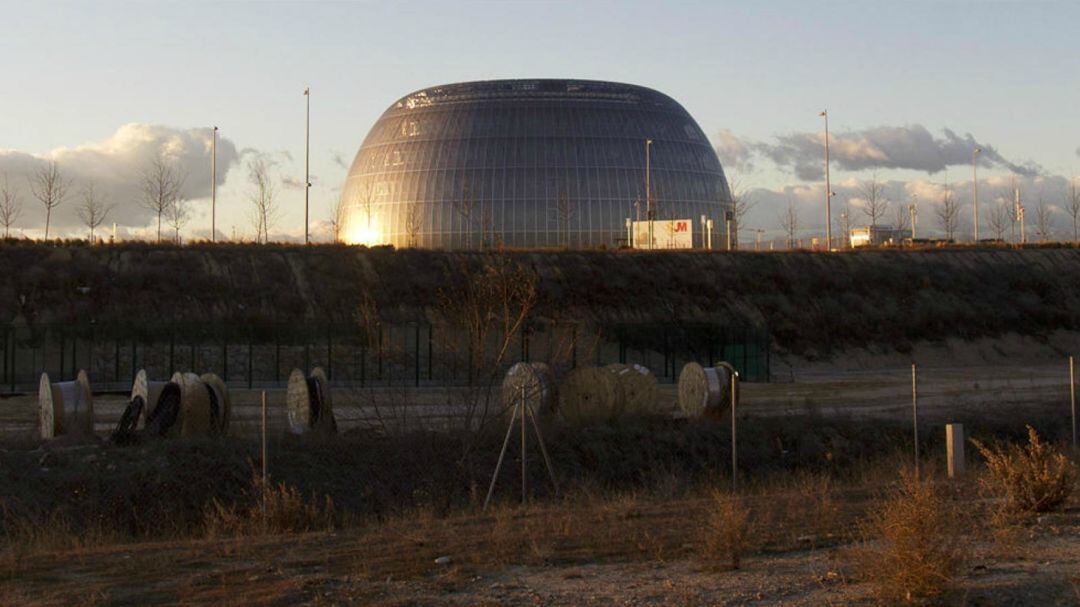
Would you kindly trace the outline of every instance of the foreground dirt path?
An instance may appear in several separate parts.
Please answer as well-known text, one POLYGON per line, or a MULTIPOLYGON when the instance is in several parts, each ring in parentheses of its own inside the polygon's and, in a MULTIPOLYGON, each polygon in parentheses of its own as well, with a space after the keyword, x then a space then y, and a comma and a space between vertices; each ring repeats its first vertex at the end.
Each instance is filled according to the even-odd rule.
MULTIPOLYGON (((0 604, 7 605, 298 605, 535 605, 558 606, 593 605, 687 606, 700 605, 875 605, 873 587, 848 578, 844 546, 748 556, 739 571, 721 571, 692 558, 560 563, 558 558, 541 565, 458 564, 456 554, 444 566, 426 558, 421 569, 388 574, 387 564, 404 559, 419 545, 416 537, 371 537, 354 531, 257 538, 143 544, 43 554, 6 561, 0 571, 0 604)), ((949 605, 1080 606, 1080 510, 1047 518, 1024 533, 1024 540, 1006 545, 984 542, 974 544, 969 561, 964 565, 958 590, 944 600, 949 605)))

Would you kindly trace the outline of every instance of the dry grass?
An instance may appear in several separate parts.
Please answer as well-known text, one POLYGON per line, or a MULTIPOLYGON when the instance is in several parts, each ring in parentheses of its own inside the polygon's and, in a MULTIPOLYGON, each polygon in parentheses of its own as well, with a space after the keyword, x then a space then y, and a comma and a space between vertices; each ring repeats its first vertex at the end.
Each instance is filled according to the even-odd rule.
POLYGON ((204 511, 204 529, 207 536, 213 538, 273 534, 296 533, 335 529, 336 517, 333 501, 327 496, 321 504, 316 499, 306 500, 298 489, 283 484, 263 483, 261 478, 256 477, 253 482, 256 496, 253 503, 244 505, 226 505, 214 498, 204 511))
POLYGON ((1066 502, 1074 489, 1077 481, 1077 466, 1063 453, 1052 445, 1042 442, 1038 434, 1032 427, 1028 426, 1028 445, 1014 445, 989 447, 977 441, 972 441, 986 461, 988 476, 982 479, 985 489, 1004 498, 1007 507, 1014 512, 1045 512, 1056 508, 1066 502))
POLYGON ((920 480, 911 474, 905 473, 899 486, 877 503, 859 526, 864 541, 850 551, 853 568, 859 576, 872 584, 879 599, 885 603, 918 602, 940 596, 950 589, 967 553, 956 508, 933 481, 920 480))
POLYGON ((735 571, 740 568, 743 555, 748 551, 751 525, 750 511, 744 501, 739 497, 716 490, 713 497, 712 507, 706 518, 701 556, 705 561, 717 564, 723 563, 735 571))

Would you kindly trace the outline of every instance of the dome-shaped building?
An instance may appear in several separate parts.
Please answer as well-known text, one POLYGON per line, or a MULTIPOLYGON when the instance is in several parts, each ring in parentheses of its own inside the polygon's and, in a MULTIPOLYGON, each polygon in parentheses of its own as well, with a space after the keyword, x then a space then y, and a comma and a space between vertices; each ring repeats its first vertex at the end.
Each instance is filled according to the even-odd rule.
POLYGON ((702 245, 700 217, 712 218, 718 228, 713 242, 719 247, 725 211, 731 210, 730 195, 721 165, 705 134, 683 107, 666 95, 640 86, 594 81, 540 79, 473 82, 431 87, 403 97, 385 111, 367 135, 352 164, 343 191, 342 236, 347 242, 433 248, 477 248, 502 244, 509 247, 618 246, 627 244, 627 218, 647 220, 647 180, 655 219, 691 219, 694 246, 702 245))

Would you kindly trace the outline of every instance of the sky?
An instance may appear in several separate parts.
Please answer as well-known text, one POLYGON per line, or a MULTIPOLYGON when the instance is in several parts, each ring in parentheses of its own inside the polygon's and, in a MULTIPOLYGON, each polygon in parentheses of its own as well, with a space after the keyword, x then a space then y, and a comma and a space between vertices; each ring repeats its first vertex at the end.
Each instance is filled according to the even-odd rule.
POLYGON ((209 235, 209 126, 218 125, 218 231, 223 236, 252 237, 247 163, 261 157, 273 174, 281 206, 273 237, 303 238, 304 87, 311 88, 311 232, 322 239, 349 165, 368 130, 387 107, 411 91, 442 83, 499 78, 566 77, 628 82, 661 90, 683 104, 712 139, 730 177, 756 202, 742 228, 777 231, 780 209, 795 206, 806 236, 823 231, 822 109, 829 110, 834 204, 864 221, 862 192, 868 180, 880 180, 895 212, 916 199, 927 229, 932 229, 932 207, 949 187, 966 205, 971 196, 971 150, 978 145, 979 198, 983 205, 1008 196, 1015 179, 1027 206, 1046 204, 1062 237, 1072 233, 1063 198, 1080 165, 1080 2, 588 2, 224 2, 0 2, 5 30, 0 39, 0 176, 23 202, 17 232, 39 236, 44 211, 29 192, 27 175, 53 158, 73 181, 66 201, 56 211, 53 234, 84 235, 75 210, 87 182, 115 205, 106 223, 118 222, 121 238, 152 234, 152 215, 138 205, 140 176, 156 151, 167 150, 180 161, 193 214, 183 231, 188 239, 209 235))

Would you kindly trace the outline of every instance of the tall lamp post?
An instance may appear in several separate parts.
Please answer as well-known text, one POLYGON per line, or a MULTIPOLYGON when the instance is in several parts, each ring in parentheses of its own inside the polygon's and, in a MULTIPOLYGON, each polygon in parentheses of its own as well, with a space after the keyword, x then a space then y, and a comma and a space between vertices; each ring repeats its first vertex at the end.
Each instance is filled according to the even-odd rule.
POLYGON ((831 200, 832 194, 830 177, 829 144, 828 115, 827 110, 824 110, 818 115, 824 118, 825 130, 825 174, 826 178, 825 199, 826 225, 826 238, 828 251, 832 249, 831 226, 831 200))
POLYGON ((917 209, 917 196, 913 195, 912 197, 912 201, 909 205, 909 209, 911 225, 911 238, 913 242, 916 238, 916 225, 918 212, 917 209))
POLYGON ((306 117, 305 140, 305 230, 304 234, 305 238, 305 244, 310 244, 309 229, 309 205, 310 177, 309 169, 310 153, 310 89, 308 86, 303 93, 306 99, 306 117))
POLYGON ((217 126, 213 126, 212 130, 212 202, 211 223, 212 221, 211 238, 211 242, 216 242, 216 144, 219 130, 217 126))
POLYGON ((652 208, 651 193, 651 173, 650 158, 651 146, 653 142, 651 139, 646 139, 646 208, 647 212, 649 248, 651 251, 654 242, 653 225, 654 213, 652 208))
POLYGON ((973 214, 974 236, 974 242, 979 243, 979 217, 978 208, 977 185, 977 155, 981 152, 981 148, 975 147, 972 153, 973 183, 973 214))

